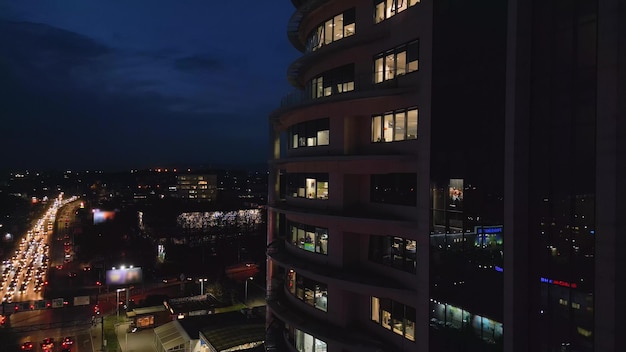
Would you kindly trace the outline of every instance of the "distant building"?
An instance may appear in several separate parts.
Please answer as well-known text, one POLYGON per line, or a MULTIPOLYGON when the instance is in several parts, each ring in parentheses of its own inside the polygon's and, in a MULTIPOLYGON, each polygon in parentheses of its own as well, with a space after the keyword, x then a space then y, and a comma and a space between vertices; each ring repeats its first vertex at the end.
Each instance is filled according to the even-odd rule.
POLYGON ((195 200, 200 201, 209 201, 207 202, 215 201, 217 194, 217 176, 208 174, 187 174, 185 175, 178 175, 177 180, 176 193, 178 198, 195 200))

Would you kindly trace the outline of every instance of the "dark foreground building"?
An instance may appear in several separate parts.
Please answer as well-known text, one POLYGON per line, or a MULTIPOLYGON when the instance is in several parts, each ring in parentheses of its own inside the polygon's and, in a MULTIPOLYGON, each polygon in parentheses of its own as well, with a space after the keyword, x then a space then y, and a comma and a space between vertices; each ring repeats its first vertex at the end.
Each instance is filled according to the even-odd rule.
POLYGON ((287 28, 290 41, 303 53, 288 69, 288 79, 296 88, 270 116, 272 151, 269 180, 268 241, 268 348, 281 351, 619 351, 618 335, 624 325, 618 314, 626 311, 616 288, 624 281, 623 237, 618 236, 624 206, 620 202, 626 147, 624 109, 624 65, 626 5, 616 0, 531 1, 333 0, 292 0, 295 10, 287 28))

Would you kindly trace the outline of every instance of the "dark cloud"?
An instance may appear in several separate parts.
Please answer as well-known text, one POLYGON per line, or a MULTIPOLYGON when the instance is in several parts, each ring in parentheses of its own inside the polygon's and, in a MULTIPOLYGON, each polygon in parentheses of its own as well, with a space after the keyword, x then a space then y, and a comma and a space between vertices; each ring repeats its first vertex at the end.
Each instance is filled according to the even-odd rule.
POLYGON ((267 160, 268 138, 268 114, 280 103, 280 98, 288 89, 284 74, 286 67, 298 54, 285 40, 284 23, 293 9, 289 4, 228 2, 223 5, 233 17, 223 16, 208 22, 206 17, 214 12, 214 4, 204 1, 191 2, 186 6, 179 6, 169 1, 136 1, 121 8, 117 2, 42 2, 31 0, 4 2, 0 1, 0 151, 0 165, 11 168, 133 168, 192 161, 201 163, 226 161, 241 164, 267 160), (255 37, 246 47, 237 44, 250 39, 250 28, 255 28, 255 37), (245 22, 246 26, 232 26, 233 21, 245 22), (283 18, 285 21, 268 21, 267 18, 283 18))
POLYGON ((222 61, 215 58, 197 55, 180 58, 175 61, 175 67, 180 70, 185 71, 196 71, 200 70, 207 71, 211 71, 216 70, 224 66, 223 65, 222 61))

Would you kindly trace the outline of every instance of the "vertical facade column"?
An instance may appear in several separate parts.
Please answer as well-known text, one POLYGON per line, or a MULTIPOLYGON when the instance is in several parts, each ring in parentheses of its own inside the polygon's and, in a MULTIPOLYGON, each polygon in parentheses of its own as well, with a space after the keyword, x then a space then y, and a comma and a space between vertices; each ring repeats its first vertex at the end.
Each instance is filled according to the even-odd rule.
MULTIPOLYGON (((419 108, 418 140, 417 169, 417 186, 418 192, 417 209, 417 232, 419 237, 417 241, 417 301, 415 305, 416 313, 416 351, 429 351, 429 343, 430 289, 430 229, 431 203, 430 199, 431 185, 431 171, 430 166, 431 144, 432 88, 433 50, 433 22, 429 25, 423 25, 424 29, 420 36, 420 74, 422 75, 420 85, 424 89, 419 89, 415 97, 416 102, 420 101, 419 108)), ((432 15, 428 17, 433 19, 434 9, 434 1, 423 1, 420 6, 422 12, 432 15)))
POLYGON ((511 0, 508 4, 508 16, 505 112, 505 137, 504 232, 504 320, 503 324, 504 350, 510 352, 527 352, 532 345, 529 321, 532 307, 529 297, 529 269, 530 263, 528 215, 528 177, 529 157, 528 153, 531 57, 531 1, 523 0, 511 0))
POLYGON ((626 14, 625 5, 622 0, 600 0, 598 6, 598 15, 597 80, 598 84, 597 99, 596 218, 596 231, 594 319, 595 331, 594 345, 595 351, 610 352, 621 350, 624 346, 620 334, 626 329, 626 324, 620 314, 626 310, 626 304, 620 294, 618 286, 626 282, 626 275, 624 271, 626 264, 624 253, 626 246, 624 235, 626 227, 622 219, 626 213, 626 203, 619 198, 626 192, 626 123, 624 95, 626 91, 626 54, 626 26, 623 19, 626 14))

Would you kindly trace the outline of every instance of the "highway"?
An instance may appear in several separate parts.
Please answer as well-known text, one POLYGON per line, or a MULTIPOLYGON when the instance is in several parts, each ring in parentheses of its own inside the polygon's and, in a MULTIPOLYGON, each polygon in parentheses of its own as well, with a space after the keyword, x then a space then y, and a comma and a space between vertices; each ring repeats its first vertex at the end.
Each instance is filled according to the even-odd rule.
POLYGON ((7 303, 36 301, 43 298, 43 291, 49 266, 50 244, 57 211, 62 206, 76 199, 75 197, 64 200, 60 194, 52 203, 43 216, 36 221, 33 227, 21 239, 12 257, 4 260, 1 265, 2 275, 0 287, 0 295, 6 309, 7 303))

